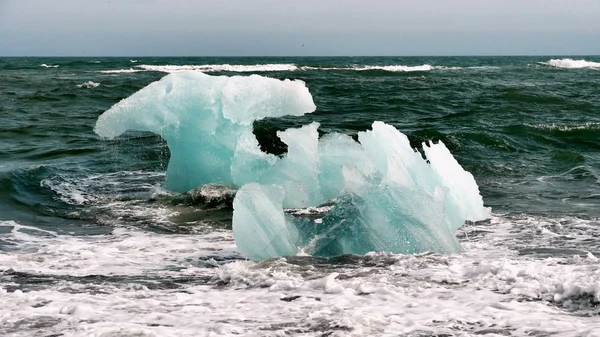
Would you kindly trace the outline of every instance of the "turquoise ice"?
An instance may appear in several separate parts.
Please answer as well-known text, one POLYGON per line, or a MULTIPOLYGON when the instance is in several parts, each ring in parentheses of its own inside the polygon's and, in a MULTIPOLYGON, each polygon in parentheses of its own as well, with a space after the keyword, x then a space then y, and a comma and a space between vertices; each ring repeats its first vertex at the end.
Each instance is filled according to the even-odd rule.
POLYGON ((114 106, 99 117, 94 131, 102 137, 113 138, 128 130, 150 131, 161 135, 167 142, 171 152, 165 185, 170 190, 184 192, 208 183, 233 185, 239 189, 234 200, 233 231, 238 249, 250 259, 259 260, 281 256, 301 254, 320 256, 334 256, 344 254, 364 254, 368 252, 415 253, 429 251, 447 253, 461 252, 461 248, 453 233, 467 220, 476 221, 489 217, 489 209, 485 208, 474 178, 460 166, 442 142, 423 144, 423 155, 411 147, 407 137, 395 128, 382 122, 374 122, 371 130, 360 132, 356 141, 346 135, 334 133, 319 138, 318 122, 278 132, 277 136, 288 146, 288 152, 281 157, 262 152, 252 130, 253 121, 265 118, 309 113, 317 109, 303 81, 278 80, 255 75, 247 77, 210 76, 197 72, 183 72, 169 75, 151 84, 114 106), (319 220, 285 213, 286 208, 305 208, 325 204, 331 205, 319 220))
POLYGON ((170 191, 185 192, 204 184, 211 183, 234 184, 231 172, 233 156, 239 141, 243 142, 243 135, 251 134, 253 122, 266 117, 278 117, 286 115, 302 115, 316 109, 309 92, 302 81, 278 80, 254 75, 247 77, 208 76, 200 72, 189 71, 169 75, 149 85, 118 103, 99 117, 94 131, 102 137, 113 138, 129 130, 148 131, 161 135, 167 142, 172 155, 167 169, 166 186, 170 191))

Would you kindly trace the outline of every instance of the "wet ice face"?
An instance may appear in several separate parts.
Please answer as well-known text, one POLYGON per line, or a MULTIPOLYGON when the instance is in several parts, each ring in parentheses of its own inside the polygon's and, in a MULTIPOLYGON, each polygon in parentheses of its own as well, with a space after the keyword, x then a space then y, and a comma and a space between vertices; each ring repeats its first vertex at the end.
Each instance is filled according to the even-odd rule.
POLYGON ((394 127, 381 122, 374 122, 371 130, 359 133, 358 143, 347 136, 335 133, 319 139, 318 122, 278 132, 277 135, 289 150, 282 158, 262 152, 252 130, 252 123, 263 118, 302 114, 316 110, 311 95, 302 81, 284 81, 258 76, 210 76, 196 72, 182 72, 169 75, 120 102, 99 117, 95 130, 101 136, 112 138, 130 129, 157 133, 167 140, 171 153, 166 180, 167 189, 178 192, 185 192, 202 185, 212 183, 229 184, 241 188, 234 201, 233 230, 239 250, 253 260, 303 253, 319 256, 335 256, 345 254, 364 254, 369 252, 416 253, 427 251, 450 253, 462 250, 452 233, 467 220, 481 220, 489 216, 472 175, 462 169, 442 142, 423 146, 427 159, 410 146, 408 138, 394 127), (333 209, 318 221, 286 215, 282 209, 318 206, 324 203, 334 203, 333 209))

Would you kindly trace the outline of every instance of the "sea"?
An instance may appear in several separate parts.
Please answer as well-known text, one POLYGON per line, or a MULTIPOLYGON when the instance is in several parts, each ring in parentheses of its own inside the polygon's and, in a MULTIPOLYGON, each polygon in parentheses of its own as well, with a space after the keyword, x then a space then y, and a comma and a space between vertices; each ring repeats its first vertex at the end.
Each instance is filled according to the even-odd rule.
POLYGON ((600 336, 600 56, 466 57, 252 57, 0 58, 0 336, 96 336, 101 337, 214 336, 600 336), (247 76, 252 74, 281 79, 304 80, 318 109, 312 114, 255 121, 254 132, 265 150, 282 156, 286 150, 275 132, 319 121, 321 133, 340 132, 354 137, 377 120, 390 124, 408 136, 415 148, 427 140, 443 141, 464 169, 474 174, 485 204, 492 209, 491 219, 466 223, 455 233, 465 251, 459 254, 422 253, 409 256, 382 252, 326 258, 295 256, 252 262, 237 251, 232 232, 232 193, 199 190, 180 194, 164 189, 165 174, 170 154, 166 142, 155 134, 131 131, 113 140, 102 139, 92 131, 98 117, 116 103, 167 74, 186 70, 199 71, 210 75, 247 76))

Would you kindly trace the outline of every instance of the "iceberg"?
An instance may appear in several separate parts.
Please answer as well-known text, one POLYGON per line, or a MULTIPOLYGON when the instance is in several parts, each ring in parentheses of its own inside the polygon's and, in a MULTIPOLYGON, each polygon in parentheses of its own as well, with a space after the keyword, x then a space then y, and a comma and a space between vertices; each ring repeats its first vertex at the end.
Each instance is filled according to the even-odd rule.
POLYGON ((456 253, 462 250, 453 233, 467 220, 476 221, 489 218, 490 210, 484 206, 474 177, 462 168, 442 142, 422 144, 422 153, 412 148, 407 137, 394 127, 382 122, 373 122, 372 129, 358 133, 358 142, 345 134, 331 133, 319 138, 317 122, 277 132, 278 138, 288 146, 288 152, 281 157, 263 152, 252 130, 253 122, 267 117, 298 116, 316 110, 310 93, 302 81, 280 80, 258 76, 211 76, 198 72, 189 71, 170 74, 118 103, 99 117, 94 130, 100 136, 113 138, 129 130, 149 131, 161 135, 167 142, 171 152, 165 187, 175 192, 185 192, 206 184, 224 184, 238 188, 233 204, 233 232, 237 247, 248 258, 259 261, 270 258, 300 254, 319 256, 335 256, 343 254, 364 254, 372 251, 408 254, 426 252, 456 253), (325 204, 330 205, 319 219, 289 214, 285 209, 314 207, 325 204))

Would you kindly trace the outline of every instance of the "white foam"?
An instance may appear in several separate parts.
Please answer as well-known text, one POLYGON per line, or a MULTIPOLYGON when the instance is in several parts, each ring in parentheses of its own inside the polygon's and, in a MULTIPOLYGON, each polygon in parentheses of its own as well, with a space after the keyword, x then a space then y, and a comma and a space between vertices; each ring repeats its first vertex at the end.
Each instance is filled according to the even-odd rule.
POLYGON ((12 254, 0 254, 0 271, 9 269, 27 273, 49 275, 66 275, 80 277, 90 275, 114 275, 129 276, 144 275, 150 272, 170 276, 175 265, 184 268, 193 266, 185 259, 211 255, 235 256, 235 245, 230 232, 216 231, 202 236, 188 235, 162 235, 131 228, 114 228, 110 235, 80 236, 65 235, 33 227, 21 225, 13 221, 0 222, 0 227, 13 227, 9 234, 0 234, 0 238, 19 250, 12 254))
POLYGON ((127 73, 132 73, 144 71, 153 71, 169 73, 188 71, 215 72, 221 72, 225 71, 236 72, 259 72, 311 70, 324 71, 356 71, 379 70, 394 72, 409 72, 439 70, 496 70, 502 68, 498 66, 469 66, 465 67, 453 66, 434 66, 427 64, 414 66, 398 65, 375 66, 373 65, 358 65, 335 67, 298 66, 294 64, 267 64, 245 65, 218 64, 216 65, 139 65, 129 69, 105 70, 99 72, 104 73, 112 74, 127 73))
POLYGON ((45 179, 40 182, 41 186, 52 191, 60 201, 70 205, 85 207, 72 210, 81 216, 90 213, 95 214, 96 221, 105 225, 113 226, 130 225, 135 223, 141 226, 149 225, 162 227, 166 229, 172 229, 179 226, 170 220, 182 213, 192 211, 165 204, 152 205, 149 201, 166 196, 173 196, 173 194, 164 190, 161 186, 165 176, 164 172, 122 171, 117 173, 96 174, 80 176, 74 176, 60 175, 45 179))
POLYGON ((379 66, 375 66, 357 65, 352 68, 355 70, 361 71, 370 70, 381 70, 393 72, 401 72, 424 71, 429 71, 435 68, 427 63, 423 65, 415 66, 395 65, 379 66))
POLYGON ((592 69, 600 68, 600 62, 595 62, 587 61, 582 59, 576 60, 569 58, 562 59, 552 59, 546 62, 540 62, 543 64, 555 67, 562 68, 574 69, 583 68, 594 68, 592 69))
POLYGON ((89 89, 98 87, 101 84, 98 82, 88 81, 82 84, 77 85, 78 88, 87 88, 89 89))
POLYGON ((34 287, 15 290, 18 284, 5 276, 0 286, 0 333, 5 336, 64 334, 68 336, 201 336, 208 335, 237 336, 331 335, 335 336, 462 335, 515 335, 600 336, 600 325, 593 302, 600 302, 600 265, 593 253, 541 257, 524 253, 522 249, 550 247, 556 244, 557 236, 566 236, 565 242, 577 247, 595 247, 593 239, 600 231, 597 221, 572 218, 555 219, 536 218, 525 216, 513 219, 496 216, 490 222, 464 226, 458 233, 467 252, 457 255, 420 254, 410 255, 368 254, 364 257, 349 257, 349 264, 329 265, 306 256, 260 262, 238 261, 224 264, 215 262, 213 267, 197 265, 198 258, 214 255, 233 256, 235 247, 229 231, 202 235, 164 235, 123 228, 113 230, 112 235, 77 237, 42 231, 13 222, 0 222, 0 227, 6 227, 0 237, 11 249, 0 254, 0 269, 26 273, 32 280, 38 275, 54 275, 59 278, 53 283, 34 282, 34 287), (106 276, 120 277, 121 281, 112 281, 106 276))
POLYGON ((299 68, 302 70, 348 70, 352 68, 342 67, 319 67, 307 66, 303 66, 299 68))
POLYGON ((218 200, 226 198, 232 198, 235 194, 236 190, 229 186, 214 184, 206 184, 208 185, 203 185, 189 192, 194 198, 198 196, 208 201, 214 200, 218 200))
POLYGON ((444 65, 434 66, 423 64, 425 65, 413 66, 398 65, 380 66, 355 65, 348 67, 325 67, 303 66, 300 67, 301 70, 317 70, 328 71, 332 70, 337 71, 351 70, 355 71, 374 70, 382 70, 396 72, 421 71, 438 70, 495 70, 503 68, 499 66, 468 66, 464 67, 458 66, 442 66, 444 65))
POLYGON ((435 66, 434 69, 439 70, 497 70, 503 68, 499 66, 468 66, 464 67, 458 66, 435 66))
POLYGON ((40 67, 51 68, 57 68, 60 66, 58 65, 53 65, 41 64, 40 67))
POLYGON ((129 68, 131 69, 125 69, 109 70, 105 70, 99 71, 100 73, 111 74, 115 74, 130 73, 134 73, 142 71, 143 70, 129 68))
POLYGON ((205 72, 218 72, 222 71, 241 72, 257 72, 280 71, 294 71, 299 68, 293 64, 267 64, 243 65, 217 64, 219 65, 139 65, 138 67, 143 70, 150 71, 156 71, 169 73, 193 70, 205 72))
POLYGON ((160 181, 164 180, 165 172, 139 171, 119 171, 119 172, 78 176, 59 175, 44 179, 40 182, 40 186, 48 188, 57 194, 60 200, 65 203, 73 205, 90 204, 101 204, 115 197, 123 196, 129 191, 140 199, 149 198, 160 186, 160 181))
POLYGON ((324 206, 316 207, 298 208, 294 208, 284 209, 285 212, 290 214, 297 215, 321 215, 326 213, 332 210, 334 206, 328 205, 324 206))

